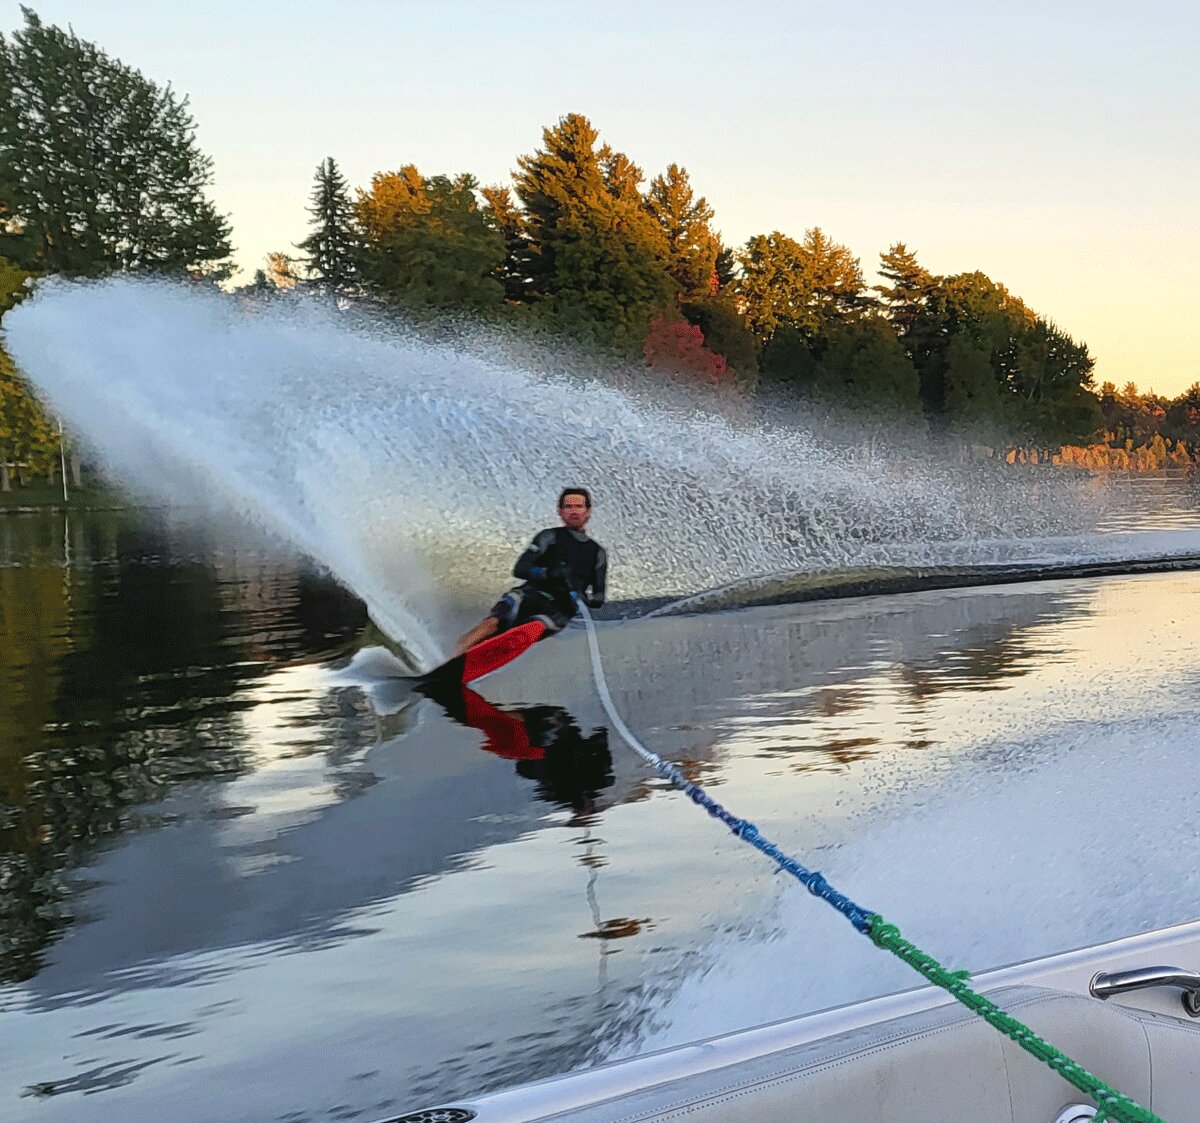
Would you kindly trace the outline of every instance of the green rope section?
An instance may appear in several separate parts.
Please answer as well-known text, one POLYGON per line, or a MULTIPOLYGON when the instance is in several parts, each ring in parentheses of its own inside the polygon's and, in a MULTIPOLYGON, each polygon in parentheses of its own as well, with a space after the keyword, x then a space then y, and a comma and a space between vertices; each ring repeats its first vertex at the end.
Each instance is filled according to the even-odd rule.
POLYGON ((1160 1117, 1110 1087, 985 997, 972 990, 967 984, 970 974, 966 971, 950 972, 930 956, 905 939, 896 926, 887 922, 877 912, 873 917, 868 935, 878 947, 891 952, 934 984, 946 990, 961 1003, 1006 1035, 1033 1056, 1048 1065, 1075 1087, 1095 1100, 1098 1105, 1096 1123, 1110 1119, 1119 1123, 1165 1123, 1160 1117))

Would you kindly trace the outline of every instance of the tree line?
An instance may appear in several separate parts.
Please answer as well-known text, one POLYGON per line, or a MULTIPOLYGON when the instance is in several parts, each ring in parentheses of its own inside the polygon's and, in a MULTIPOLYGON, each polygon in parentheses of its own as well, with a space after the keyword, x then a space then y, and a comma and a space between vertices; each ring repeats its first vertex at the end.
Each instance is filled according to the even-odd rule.
POLYGON ((1086 445, 1064 446, 1055 458, 1058 463, 1096 470, 1158 471, 1176 469, 1193 473, 1200 458, 1200 382, 1194 383, 1173 400, 1149 391, 1141 393, 1131 381, 1119 390, 1111 381, 1100 386, 1099 401, 1103 424, 1099 438, 1086 445))
MULTIPOLYGON (((542 131, 540 146, 517 157, 510 184, 482 185, 472 173, 425 174, 412 164, 373 174, 369 184, 353 190, 332 157, 318 164, 310 203, 311 227, 295 255, 275 253, 242 295, 293 288, 433 317, 465 315, 569 338, 600 353, 638 361, 666 376, 843 410, 874 432, 902 423, 933 435, 970 434, 998 448, 1056 449, 1096 442, 1115 448, 1145 436, 1117 433, 1119 418, 1093 383, 1094 359, 1086 347, 981 271, 935 275, 900 241, 879 255, 880 284, 868 285, 858 258, 816 225, 797 238, 774 230, 728 246, 715 226, 715 212, 678 163, 650 177, 580 114, 568 114, 542 131)), ((98 276, 121 270, 221 281, 231 274, 229 225, 206 198, 212 163, 198 150, 186 100, 24 8, 25 27, 0 41, 0 92, 10 109, 0 117, 0 301, 18 299, 26 275, 98 276)), ((10 364, 0 358, 0 461, 35 463, 48 431, 10 364)), ((1192 427, 1162 438, 1194 454, 1197 434, 1192 427)))

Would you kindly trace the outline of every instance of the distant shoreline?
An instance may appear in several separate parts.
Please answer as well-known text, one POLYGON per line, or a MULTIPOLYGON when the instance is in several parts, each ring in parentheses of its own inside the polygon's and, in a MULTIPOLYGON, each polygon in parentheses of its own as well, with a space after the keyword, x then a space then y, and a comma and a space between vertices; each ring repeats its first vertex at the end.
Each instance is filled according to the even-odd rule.
POLYGON ((61 480, 51 483, 43 477, 22 485, 13 479, 11 492, 0 491, 0 513, 25 514, 53 511, 111 511, 145 509, 148 505, 134 502, 118 490, 101 484, 89 483, 77 489, 68 483, 67 498, 64 502, 61 480))

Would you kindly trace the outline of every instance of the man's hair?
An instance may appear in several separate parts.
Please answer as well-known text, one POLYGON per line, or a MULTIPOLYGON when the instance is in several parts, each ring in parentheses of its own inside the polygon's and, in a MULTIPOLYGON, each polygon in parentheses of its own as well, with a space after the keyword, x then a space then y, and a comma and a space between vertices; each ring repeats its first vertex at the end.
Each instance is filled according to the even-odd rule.
POLYGON ((581 487, 570 487, 562 489, 558 501, 558 508, 562 507, 566 498, 572 495, 579 495, 583 497, 586 506, 590 509, 592 505, 591 497, 588 490, 581 487))

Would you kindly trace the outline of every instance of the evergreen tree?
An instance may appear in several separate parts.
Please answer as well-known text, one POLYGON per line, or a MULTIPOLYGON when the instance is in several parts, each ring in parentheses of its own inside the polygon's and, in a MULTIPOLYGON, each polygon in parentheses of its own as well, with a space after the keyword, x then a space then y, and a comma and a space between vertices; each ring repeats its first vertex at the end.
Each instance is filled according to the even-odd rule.
POLYGON ((607 190, 596 149, 598 133, 584 116, 568 113, 554 127, 543 129, 543 147, 532 154, 518 158, 518 170, 514 177, 514 190, 525 212, 526 229, 531 242, 531 269, 533 290, 540 296, 552 295, 557 267, 556 254, 560 247, 559 224, 567 215, 594 205, 607 190))
POLYGON ((229 226, 203 194, 211 179, 211 160, 197 149, 187 102, 72 34, 42 23, 33 11, 24 7, 25 27, 0 44, 0 200, 0 251, 23 267, 45 272, 93 275, 115 270, 228 273, 229 226))
POLYGON ((935 279, 926 295, 923 308, 904 340, 920 376, 922 401, 930 418, 959 419, 972 424, 995 423, 1013 395, 997 396, 1000 383, 1011 389, 1002 359, 1017 332, 1034 318, 1025 305, 981 272, 972 272, 935 279), (964 379, 983 376, 976 355, 985 355, 992 386, 968 387, 964 379), (950 343, 960 335, 964 337, 957 345, 953 357, 954 371, 950 371, 950 343))
POLYGON ((313 232, 297 247, 306 254, 308 276, 321 287, 332 293, 346 293, 355 290, 358 281, 357 264, 359 248, 354 226, 354 213, 346 180, 332 157, 328 157, 317 166, 308 212, 312 217, 313 232))
POLYGON ((1185 441, 1194 453, 1200 453, 1200 381, 1193 384, 1169 404, 1164 412, 1163 430, 1172 440, 1185 441))
POLYGON ((611 196, 618 201, 628 205, 634 213, 640 211, 643 203, 640 186, 644 179, 644 173, 627 155, 613 149, 607 143, 599 150, 598 155, 603 181, 611 196))
POLYGON ((729 247, 720 246, 715 263, 715 274, 718 292, 722 292, 735 286, 738 275, 737 252, 729 247))
POLYGON ((485 199, 484 216, 490 227, 500 233, 504 240, 505 253, 499 276, 506 300, 512 303, 525 304, 535 299, 532 287, 532 251, 524 217, 509 188, 500 186, 482 187, 481 194, 485 199))
POLYGON ((523 207, 530 244, 531 289, 543 300, 540 310, 548 312, 556 326, 602 345, 630 349, 640 347, 652 315, 675 302, 675 286, 666 270, 666 241, 638 190, 642 172, 625 156, 606 147, 596 149, 598 134, 586 118, 571 113, 543 132, 543 148, 519 159, 513 187, 523 207))
POLYGON ((693 300, 712 295, 717 287, 717 258, 722 248, 719 237, 710 229, 714 212, 703 197, 696 199, 686 170, 672 163, 664 174, 651 181, 646 201, 647 206, 666 237, 667 270, 679 287, 681 296, 693 300))
POLYGON ((880 294, 884 308, 902 342, 907 342, 924 312, 926 301, 933 286, 939 280, 918 264, 915 254, 903 243, 894 243, 886 253, 880 255, 881 262, 879 272, 891 285, 876 285, 873 290, 880 294))
POLYGON ((760 364, 762 382, 766 386, 776 388, 791 396, 800 397, 811 394, 817 361, 808 339, 795 327, 788 323, 783 323, 777 327, 763 349, 760 364))
POLYGON ((750 238, 739 257, 741 272, 738 287, 750 326, 760 338, 769 339, 780 325, 790 325, 812 339, 818 338, 829 323, 854 313, 865 305, 864 280, 859 264, 847 248, 832 241, 817 227, 808 231, 802 243, 777 232, 750 238))
POLYGON ((364 236, 358 269, 366 286, 384 300, 414 309, 483 311, 500 307, 504 290, 498 278, 505 257, 502 235, 490 225, 475 195, 476 182, 471 175, 422 177, 415 167, 409 164, 396 172, 375 174, 370 192, 360 192, 355 213, 364 236))
POLYGON ((947 342, 943 358, 943 418, 953 429, 973 431, 998 427, 1009 428, 1014 418, 1003 395, 1004 389, 996 377, 991 355, 985 343, 967 328, 963 327, 953 333, 947 342))
POLYGON ((1021 404, 1021 416, 1027 438, 1042 447, 1088 439, 1102 428, 1103 420, 1092 379, 1094 361, 1085 344, 1076 342, 1047 320, 1039 317, 1020 325, 1000 358, 1000 369, 1006 381, 1021 404))
POLYGON ((877 314, 852 321, 833 323, 827 330, 820 360, 816 363, 812 380, 812 394, 818 400, 847 408, 862 416, 878 421, 915 415, 920 412, 919 379, 916 371, 888 322, 877 314))

